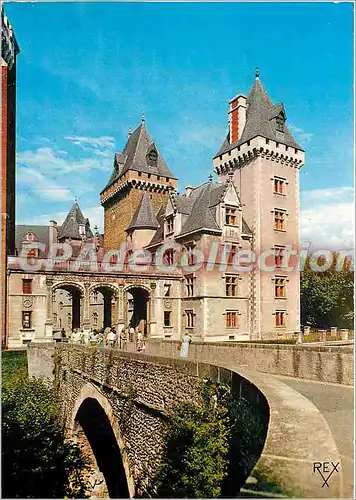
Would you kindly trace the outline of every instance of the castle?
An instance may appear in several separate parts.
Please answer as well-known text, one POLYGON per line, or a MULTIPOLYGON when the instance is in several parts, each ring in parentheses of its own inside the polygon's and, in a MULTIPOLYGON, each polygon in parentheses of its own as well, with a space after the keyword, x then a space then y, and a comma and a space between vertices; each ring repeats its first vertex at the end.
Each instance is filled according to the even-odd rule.
POLYGON ((229 102, 229 131, 220 149, 213 159, 213 167, 219 182, 213 182, 213 177, 199 186, 187 186, 184 193, 177 193, 177 178, 170 170, 148 131, 144 117, 138 128, 130 134, 122 152, 115 154, 112 174, 99 196, 104 210, 104 234, 94 233, 76 201, 61 227, 52 221, 50 226, 17 227, 17 249, 38 241, 43 243, 42 250, 31 249, 31 257, 37 264, 24 272, 19 263, 19 256, 10 257, 8 267, 8 346, 16 347, 33 340, 47 340, 62 328, 98 328, 111 325, 121 329, 130 323, 141 328, 148 338, 179 339, 186 330, 196 339, 204 341, 241 341, 291 336, 299 330, 299 272, 288 256, 298 252, 299 189, 299 169, 304 163, 304 152, 286 126, 286 113, 283 104, 273 105, 256 72, 255 79, 248 96, 238 95, 229 102), (44 263, 51 243, 68 243, 73 249, 72 258, 80 253, 83 245, 91 244, 100 264, 94 269, 57 268, 50 271, 44 263), (127 266, 130 259, 140 249, 152 257, 148 266, 127 266), (126 245, 127 259, 124 266, 115 268, 122 245, 126 245), (102 264, 104 255, 110 255, 110 270, 102 264), (159 258, 164 265, 157 266, 159 258))

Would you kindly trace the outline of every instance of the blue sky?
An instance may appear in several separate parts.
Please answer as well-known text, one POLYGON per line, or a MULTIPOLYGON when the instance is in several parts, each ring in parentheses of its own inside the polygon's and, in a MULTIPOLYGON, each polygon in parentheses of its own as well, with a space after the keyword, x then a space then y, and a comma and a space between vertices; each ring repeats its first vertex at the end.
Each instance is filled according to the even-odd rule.
POLYGON ((6 5, 6 12, 15 31, 21 50, 18 60, 18 142, 17 219, 19 223, 45 223, 54 217, 61 223, 76 195, 85 214, 102 229, 102 211, 99 200, 99 193, 110 175, 114 151, 121 151, 126 141, 128 128, 138 126, 144 110, 148 128, 170 168, 180 180, 180 188, 206 181, 212 167, 212 159, 227 133, 227 101, 238 93, 247 93, 253 82, 255 66, 260 67, 260 79, 274 102, 284 101, 289 126, 306 151, 306 165, 301 171, 301 234, 303 238, 319 237, 319 242, 335 240, 335 245, 349 246, 352 240, 353 132, 353 5, 345 3, 245 3, 82 3, 17 3, 6 5))

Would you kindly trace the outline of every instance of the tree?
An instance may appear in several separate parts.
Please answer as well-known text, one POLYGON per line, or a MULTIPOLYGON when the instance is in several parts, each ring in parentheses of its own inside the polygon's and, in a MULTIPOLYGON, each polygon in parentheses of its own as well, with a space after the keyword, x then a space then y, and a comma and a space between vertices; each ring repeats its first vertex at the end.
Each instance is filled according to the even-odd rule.
POLYGON ((83 473, 86 466, 86 462, 77 446, 65 440, 64 430, 58 418, 59 412, 54 392, 41 379, 33 380, 28 380, 21 369, 18 374, 15 373, 3 381, 2 394, 2 498, 62 498, 66 496, 83 498, 85 489, 83 473))
POLYGON ((154 496, 177 498, 181 497, 190 498, 215 498, 220 495, 223 481, 227 473, 228 433, 228 417, 227 410, 216 402, 210 391, 204 393, 203 404, 199 407, 194 406, 190 403, 177 404, 173 411, 164 437, 165 449, 164 465, 156 482, 154 496))
MULTIPOLYGON (((307 259, 304 269, 301 274, 301 321, 303 325, 309 325, 314 327, 327 328, 331 326, 336 326, 340 328, 351 328, 353 324, 353 303, 354 281, 353 273, 351 267, 350 262, 346 261, 340 270, 337 269, 338 254, 334 252, 332 265, 326 270, 322 272, 318 272, 312 269, 310 265, 310 255, 307 259)), ((322 259, 318 265, 323 264, 322 259)))

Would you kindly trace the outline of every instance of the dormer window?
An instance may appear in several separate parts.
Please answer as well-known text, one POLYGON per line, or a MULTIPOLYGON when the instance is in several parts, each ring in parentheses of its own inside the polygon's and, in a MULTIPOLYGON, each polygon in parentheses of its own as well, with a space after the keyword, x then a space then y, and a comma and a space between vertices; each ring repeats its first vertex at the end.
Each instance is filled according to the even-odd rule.
POLYGON ((79 224, 79 235, 82 237, 84 237, 86 233, 85 229, 85 225, 83 224, 79 224))
POLYGON ((28 234, 27 232, 26 239, 28 241, 34 241, 35 237, 35 235, 33 233, 29 232, 28 234))
POLYGON ((281 114, 276 117, 276 130, 283 133, 284 131, 284 118, 282 114, 281 114))
POLYGON ((168 216, 166 220, 167 226, 166 224, 167 230, 167 234, 169 234, 173 233, 174 227, 174 221, 173 216, 168 216))
POLYGON ((158 166, 157 165, 158 154, 155 148, 151 148, 148 152, 146 157, 148 166, 154 167, 158 166))

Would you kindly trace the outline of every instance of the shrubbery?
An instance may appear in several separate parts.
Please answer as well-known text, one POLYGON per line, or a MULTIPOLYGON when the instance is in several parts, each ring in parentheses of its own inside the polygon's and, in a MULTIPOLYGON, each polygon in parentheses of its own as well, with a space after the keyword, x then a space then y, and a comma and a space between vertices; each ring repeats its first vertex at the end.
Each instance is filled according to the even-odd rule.
POLYGON ((84 483, 83 474, 86 464, 78 447, 64 439, 64 430, 58 419, 59 412, 54 392, 46 384, 43 380, 28 380, 27 375, 25 353, 23 361, 18 353, 8 353, 2 359, 3 374, 2 385, 2 498, 62 498, 66 496, 71 497, 84 498, 84 483))

